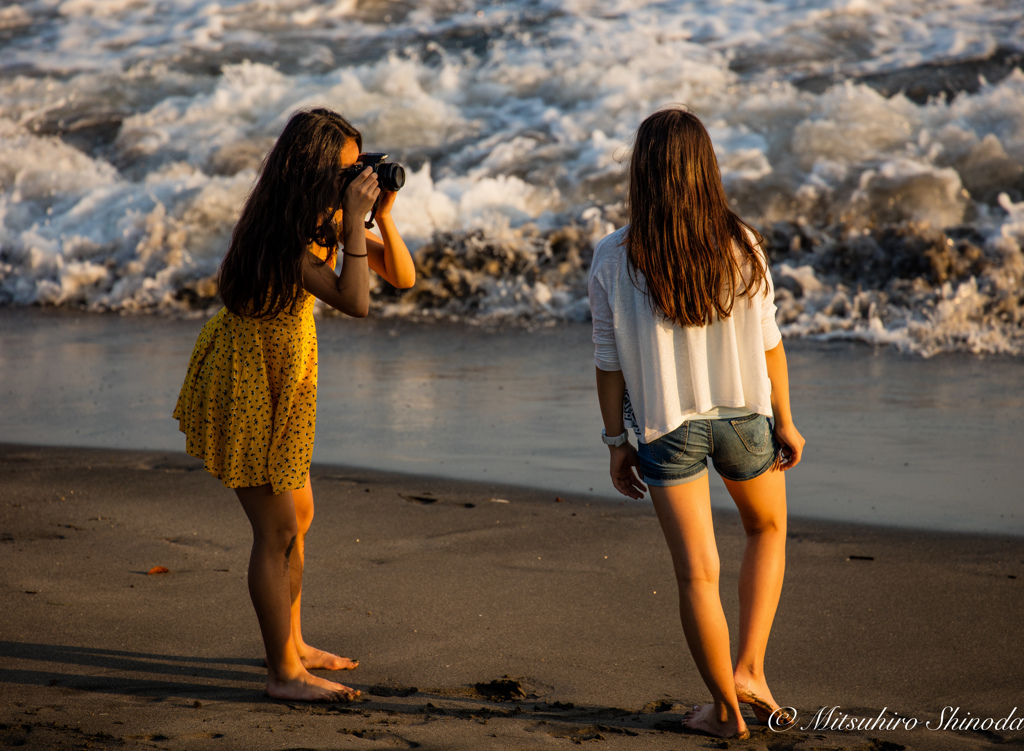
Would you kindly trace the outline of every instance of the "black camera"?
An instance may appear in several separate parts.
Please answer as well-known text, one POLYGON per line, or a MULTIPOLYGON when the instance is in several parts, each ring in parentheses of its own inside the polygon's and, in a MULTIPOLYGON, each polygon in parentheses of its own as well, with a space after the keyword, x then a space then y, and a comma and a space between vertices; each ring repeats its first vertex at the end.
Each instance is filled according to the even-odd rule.
POLYGON ((341 190, 343 194, 351 182, 369 166, 377 176, 380 189, 384 191, 395 192, 402 188, 405 183, 405 169, 399 164, 386 162, 388 155, 384 153, 364 153, 359 155, 358 161, 353 166, 341 171, 341 190))
MULTIPOLYGON (((358 161, 352 166, 342 170, 340 175, 341 181, 340 192, 342 196, 352 181, 368 167, 377 175, 379 188, 383 191, 396 192, 405 185, 405 169, 399 164, 386 162, 388 155, 384 153, 364 153, 359 155, 358 161)), ((373 221, 380 199, 379 196, 371 211, 369 220, 364 223, 367 229, 374 227, 373 221)))

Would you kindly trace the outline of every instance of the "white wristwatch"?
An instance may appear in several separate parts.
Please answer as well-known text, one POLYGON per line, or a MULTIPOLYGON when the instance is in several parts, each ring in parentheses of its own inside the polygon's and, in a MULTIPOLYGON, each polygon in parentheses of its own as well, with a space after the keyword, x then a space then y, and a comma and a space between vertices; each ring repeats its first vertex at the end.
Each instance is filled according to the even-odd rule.
POLYGON ((613 437, 608 436, 604 429, 602 429, 602 440, 604 444, 614 447, 618 447, 628 443, 628 431, 624 430, 620 435, 613 437))

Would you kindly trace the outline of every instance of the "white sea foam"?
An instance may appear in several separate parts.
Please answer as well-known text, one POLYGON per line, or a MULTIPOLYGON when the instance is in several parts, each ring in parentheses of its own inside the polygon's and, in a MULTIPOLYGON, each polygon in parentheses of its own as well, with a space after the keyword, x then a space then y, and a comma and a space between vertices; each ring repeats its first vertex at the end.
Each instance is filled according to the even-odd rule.
POLYGON ((365 145, 407 165, 409 178, 394 211, 397 223, 434 277, 404 296, 383 295, 380 310, 389 315, 572 319, 584 316, 586 263, 592 243, 623 218, 623 173, 631 136, 642 117, 665 103, 683 102, 703 117, 717 146, 725 184, 741 213, 769 234, 783 287, 779 303, 788 336, 857 337, 929 354, 950 349, 1023 353, 1020 248, 1024 240, 1024 74, 983 66, 1020 47, 1024 24, 1016 1, 996 0, 981 5, 953 0, 794 0, 666 3, 653 0, 510 0, 486 5, 447 0, 382 3, 227 0, 214 4, 193 0, 154 5, 102 0, 31 0, 6 6, 0 16, 0 303, 74 305, 95 309, 184 311, 213 304, 211 275, 263 156, 294 109, 321 104, 339 109, 363 130, 365 145), (878 81, 919 64, 910 79, 937 96, 894 94, 878 81), (954 71, 965 90, 952 98, 937 95, 954 71), (979 87, 975 68, 999 79, 979 87))

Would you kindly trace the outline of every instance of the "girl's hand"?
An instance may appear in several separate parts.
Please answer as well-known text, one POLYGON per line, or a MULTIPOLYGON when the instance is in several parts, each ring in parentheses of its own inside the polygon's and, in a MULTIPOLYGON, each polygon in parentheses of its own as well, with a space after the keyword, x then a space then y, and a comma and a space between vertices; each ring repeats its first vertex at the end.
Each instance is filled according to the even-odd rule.
POLYGON ((644 497, 643 493, 647 488, 641 481, 642 477, 638 465, 636 448, 628 442, 619 447, 609 446, 610 452, 610 474, 614 486, 620 493, 636 500, 642 500, 644 497))
POLYGON ((805 440, 792 423, 784 425, 776 425, 774 433, 781 446, 779 454, 776 460, 775 468, 783 471, 794 468, 801 460, 805 440))
POLYGON ((347 222, 352 221, 362 222, 367 213, 372 209, 374 203, 381 192, 377 183, 377 175, 368 167, 357 176, 347 187, 342 198, 343 219, 347 222))
POLYGON ((381 191, 380 201, 377 208, 376 215, 377 217, 381 217, 389 215, 397 197, 397 193, 390 191, 381 191))

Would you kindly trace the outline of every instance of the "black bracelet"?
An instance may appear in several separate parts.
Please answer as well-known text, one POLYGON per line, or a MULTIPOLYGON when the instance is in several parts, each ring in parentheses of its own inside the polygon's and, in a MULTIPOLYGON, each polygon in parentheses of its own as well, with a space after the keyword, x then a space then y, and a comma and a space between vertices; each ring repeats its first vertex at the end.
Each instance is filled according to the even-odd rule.
POLYGON ((342 251, 343 255, 354 257, 367 257, 369 253, 359 254, 353 254, 344 250, 342 251))

